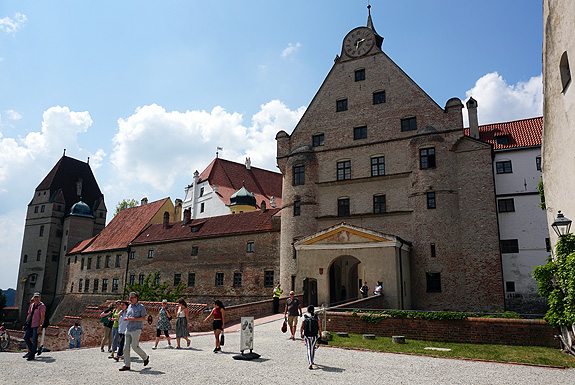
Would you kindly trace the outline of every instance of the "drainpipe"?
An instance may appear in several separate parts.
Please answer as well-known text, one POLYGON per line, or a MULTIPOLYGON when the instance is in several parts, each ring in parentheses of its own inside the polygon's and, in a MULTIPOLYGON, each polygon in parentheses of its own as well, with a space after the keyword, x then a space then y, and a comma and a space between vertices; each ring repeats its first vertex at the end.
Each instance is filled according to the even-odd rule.
POLYGON ((399 265, 400 285, 400 310, 404 310, 404 288, 403 281, 402 260, 402 248, 404 244, 403 240, 400 238, 398 238, 401 244, 401 245, 398 252, 399 265))

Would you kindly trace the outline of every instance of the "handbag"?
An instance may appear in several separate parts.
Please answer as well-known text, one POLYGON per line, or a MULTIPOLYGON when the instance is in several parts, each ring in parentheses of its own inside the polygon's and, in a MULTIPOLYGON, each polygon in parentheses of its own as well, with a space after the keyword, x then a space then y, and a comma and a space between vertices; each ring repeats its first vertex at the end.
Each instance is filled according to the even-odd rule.
POLYGON ((222 330, 222 333, 220 335, 220 345, 223 346, 224 346, 225 342, 224 332, 222 330))
POLYGON ((285 318, 283 324, 281 328, 282 333, 286 333, 287 331, 287 321, 285 318))

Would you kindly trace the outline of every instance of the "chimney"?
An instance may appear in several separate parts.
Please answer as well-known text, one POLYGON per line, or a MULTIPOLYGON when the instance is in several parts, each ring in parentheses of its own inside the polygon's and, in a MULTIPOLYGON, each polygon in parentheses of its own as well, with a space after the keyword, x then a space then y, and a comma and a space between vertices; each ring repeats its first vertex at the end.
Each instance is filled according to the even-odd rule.
POLYGON ((245 165, 247 170, 251 170, 251 161, 249 157, 246 157, 245 165))
POLYGON ((148 204, 148 199, 149 198, 145 197, 141 199, 141 206, 148 204))
POLYGON ((265 200, 264 202, 262 199, 261 206, 261 213, 265 213, 267 211, 266 206, 265 200))
POLYGON ((176 199, 175 202, 175 211, 174 215, 175 217, 175 221, 181 220, 179 219, 182 218, 182 200, 180 199, 176 199))
POLYGON ((191 208, 188 208, 184 210, 183 215, 183 222, 182 226, 187 225, 191 220, 191 208))
POLYGON ((169 212, 165 211, 163 215, 163 229, 167 229, 168 228, 169 220, 169 212))
POLYGON ((272 208, 276 208, 276 202, 274 197, 272 195, 270 198, 270 205, 272 208))
POLYGON ((194 182, 194 186, 196 186, 198 184, 199 180, 199 172, 196 170, 193 175, 194 182))
POLYGON ((478 119, 477 114, 477 101, 471 97, 467 100, 466 105, 468 111, 469 127, 469 136, 474 138, 479 139, 478 119))

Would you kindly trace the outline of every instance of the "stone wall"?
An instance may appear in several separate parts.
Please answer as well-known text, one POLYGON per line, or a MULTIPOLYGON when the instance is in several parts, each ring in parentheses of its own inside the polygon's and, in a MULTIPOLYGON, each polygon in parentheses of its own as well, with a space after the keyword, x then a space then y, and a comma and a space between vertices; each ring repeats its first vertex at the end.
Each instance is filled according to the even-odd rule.
POLYGON ((334 332, 346 332, 360 334, 366 333, 389 337, 396 335, 401 335, 411 339, 433 341, 467 343, 519 345, 528 346, 546 346, 560 349, 560 342, 553 337, 556 333, 555 329, 543 320, 479 318, 469 318, 465 320, 436 321, 388 318, 376 323, 367 322, 360 319, 361 313, 356 315, 340 312, 327 312, 327 330, 334 332))

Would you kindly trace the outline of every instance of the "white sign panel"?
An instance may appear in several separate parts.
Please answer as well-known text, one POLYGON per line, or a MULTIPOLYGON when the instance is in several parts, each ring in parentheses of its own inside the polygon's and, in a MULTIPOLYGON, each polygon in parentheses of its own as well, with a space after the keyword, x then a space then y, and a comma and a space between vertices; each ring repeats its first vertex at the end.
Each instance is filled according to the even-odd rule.
POLYGON ((245 350, 253 350, 254 322, 254 317, 241 317, 240 343, 240 351, 242 352, 245 350))

